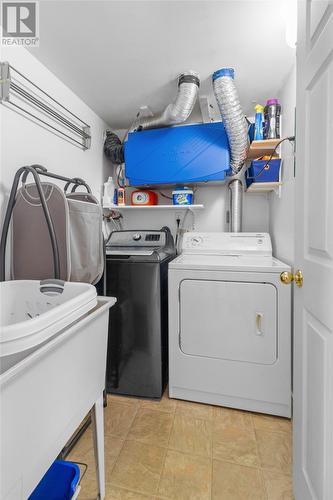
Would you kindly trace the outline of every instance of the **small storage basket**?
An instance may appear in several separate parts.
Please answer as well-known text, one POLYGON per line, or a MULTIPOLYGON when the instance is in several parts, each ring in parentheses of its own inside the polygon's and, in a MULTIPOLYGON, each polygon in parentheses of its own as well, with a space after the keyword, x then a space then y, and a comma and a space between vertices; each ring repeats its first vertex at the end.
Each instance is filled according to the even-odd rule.
POLYGON ((246 173, 246 183, 248 188, 252 183, 258 183, 279 182, 280 178, 281 159, 272 159, 268 161, 264 160, 255 160, 251 162, 251 164, 246 173))

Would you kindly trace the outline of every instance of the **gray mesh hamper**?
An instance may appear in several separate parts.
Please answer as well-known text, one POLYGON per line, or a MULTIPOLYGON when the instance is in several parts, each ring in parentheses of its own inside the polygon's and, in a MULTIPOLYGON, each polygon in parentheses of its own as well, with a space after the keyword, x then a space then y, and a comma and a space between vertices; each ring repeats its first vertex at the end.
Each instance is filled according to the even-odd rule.
MULTIPOLYGON (((44 181, 41 185, 54 227, 60 262, 60 279, 66 281, 83 282, 96 284, 102 276, 104 265, 104 257, 102 223, 102 209, 96 198, 91 193, 76 192, 64 193, 57 185, 44 181)), ((53 255, 49 232, 35 183, 31 184, 25 184, 18 190, 12 216, 11 269, 11 279, 45 279, 53 276, 53 255)))

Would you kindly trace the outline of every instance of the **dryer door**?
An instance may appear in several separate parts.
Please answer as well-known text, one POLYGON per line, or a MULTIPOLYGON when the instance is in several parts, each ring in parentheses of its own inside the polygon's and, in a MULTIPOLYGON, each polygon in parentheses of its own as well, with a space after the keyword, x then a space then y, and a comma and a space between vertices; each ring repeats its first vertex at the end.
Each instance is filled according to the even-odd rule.
POLYGON ((203 356, 233 361, 267 364, 273 364, 277 358, 277 290, 272 284, 205 280, 194 280, 186 279, 180 283, 180 329, 179 336, 180 348, 186 355, 203 356))

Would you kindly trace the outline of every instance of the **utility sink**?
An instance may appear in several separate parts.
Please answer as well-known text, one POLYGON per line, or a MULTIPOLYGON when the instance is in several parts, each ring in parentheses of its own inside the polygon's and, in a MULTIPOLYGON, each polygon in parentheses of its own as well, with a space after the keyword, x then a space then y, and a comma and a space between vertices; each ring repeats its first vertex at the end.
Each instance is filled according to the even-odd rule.
POLYGON ((104 471, 103 394, 105 379, 109 310, 117 300, 111 297, 97 297, 94 286, 77 283, 65 283, 63 293, 50 296, 41 293, 39 281, 14 281, 0 283, 0 292, 2 305, 0 346, 1 360, 0 389, 1 404, 0 415, 1 450, 0 461, 0 500, 26 500, 91 408, 95 433, 96 454, 98 469, 99 496, 104 499, 104 471))

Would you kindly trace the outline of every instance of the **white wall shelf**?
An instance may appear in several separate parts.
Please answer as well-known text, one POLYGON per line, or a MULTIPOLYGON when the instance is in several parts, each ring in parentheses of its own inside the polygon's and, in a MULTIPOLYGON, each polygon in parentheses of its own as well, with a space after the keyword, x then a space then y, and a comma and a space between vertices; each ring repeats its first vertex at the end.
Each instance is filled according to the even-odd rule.
POLYGON ((246 192, 249 193, 266 193, 274 191, 280 198, 280 194, 282 183, 283 182, 254 182, 247 188, 246 192))
POLYGON ((267 156, 271 154, 281 140, 280 138, 278 139, 268 139, 264 140, 252 141, 252 142, 249 149, 247 159, 249 160, 253 160, 260 157, 265 155, 267 156))
POLYGON ((103 209, 120 211, 131 210, 187 210, 185 209, 194 210, 199 210, 204 208, 204 204, 193 204, 191 205, 129 205, 119 206, 121 205, 113 206, 104 206, 103 209))

